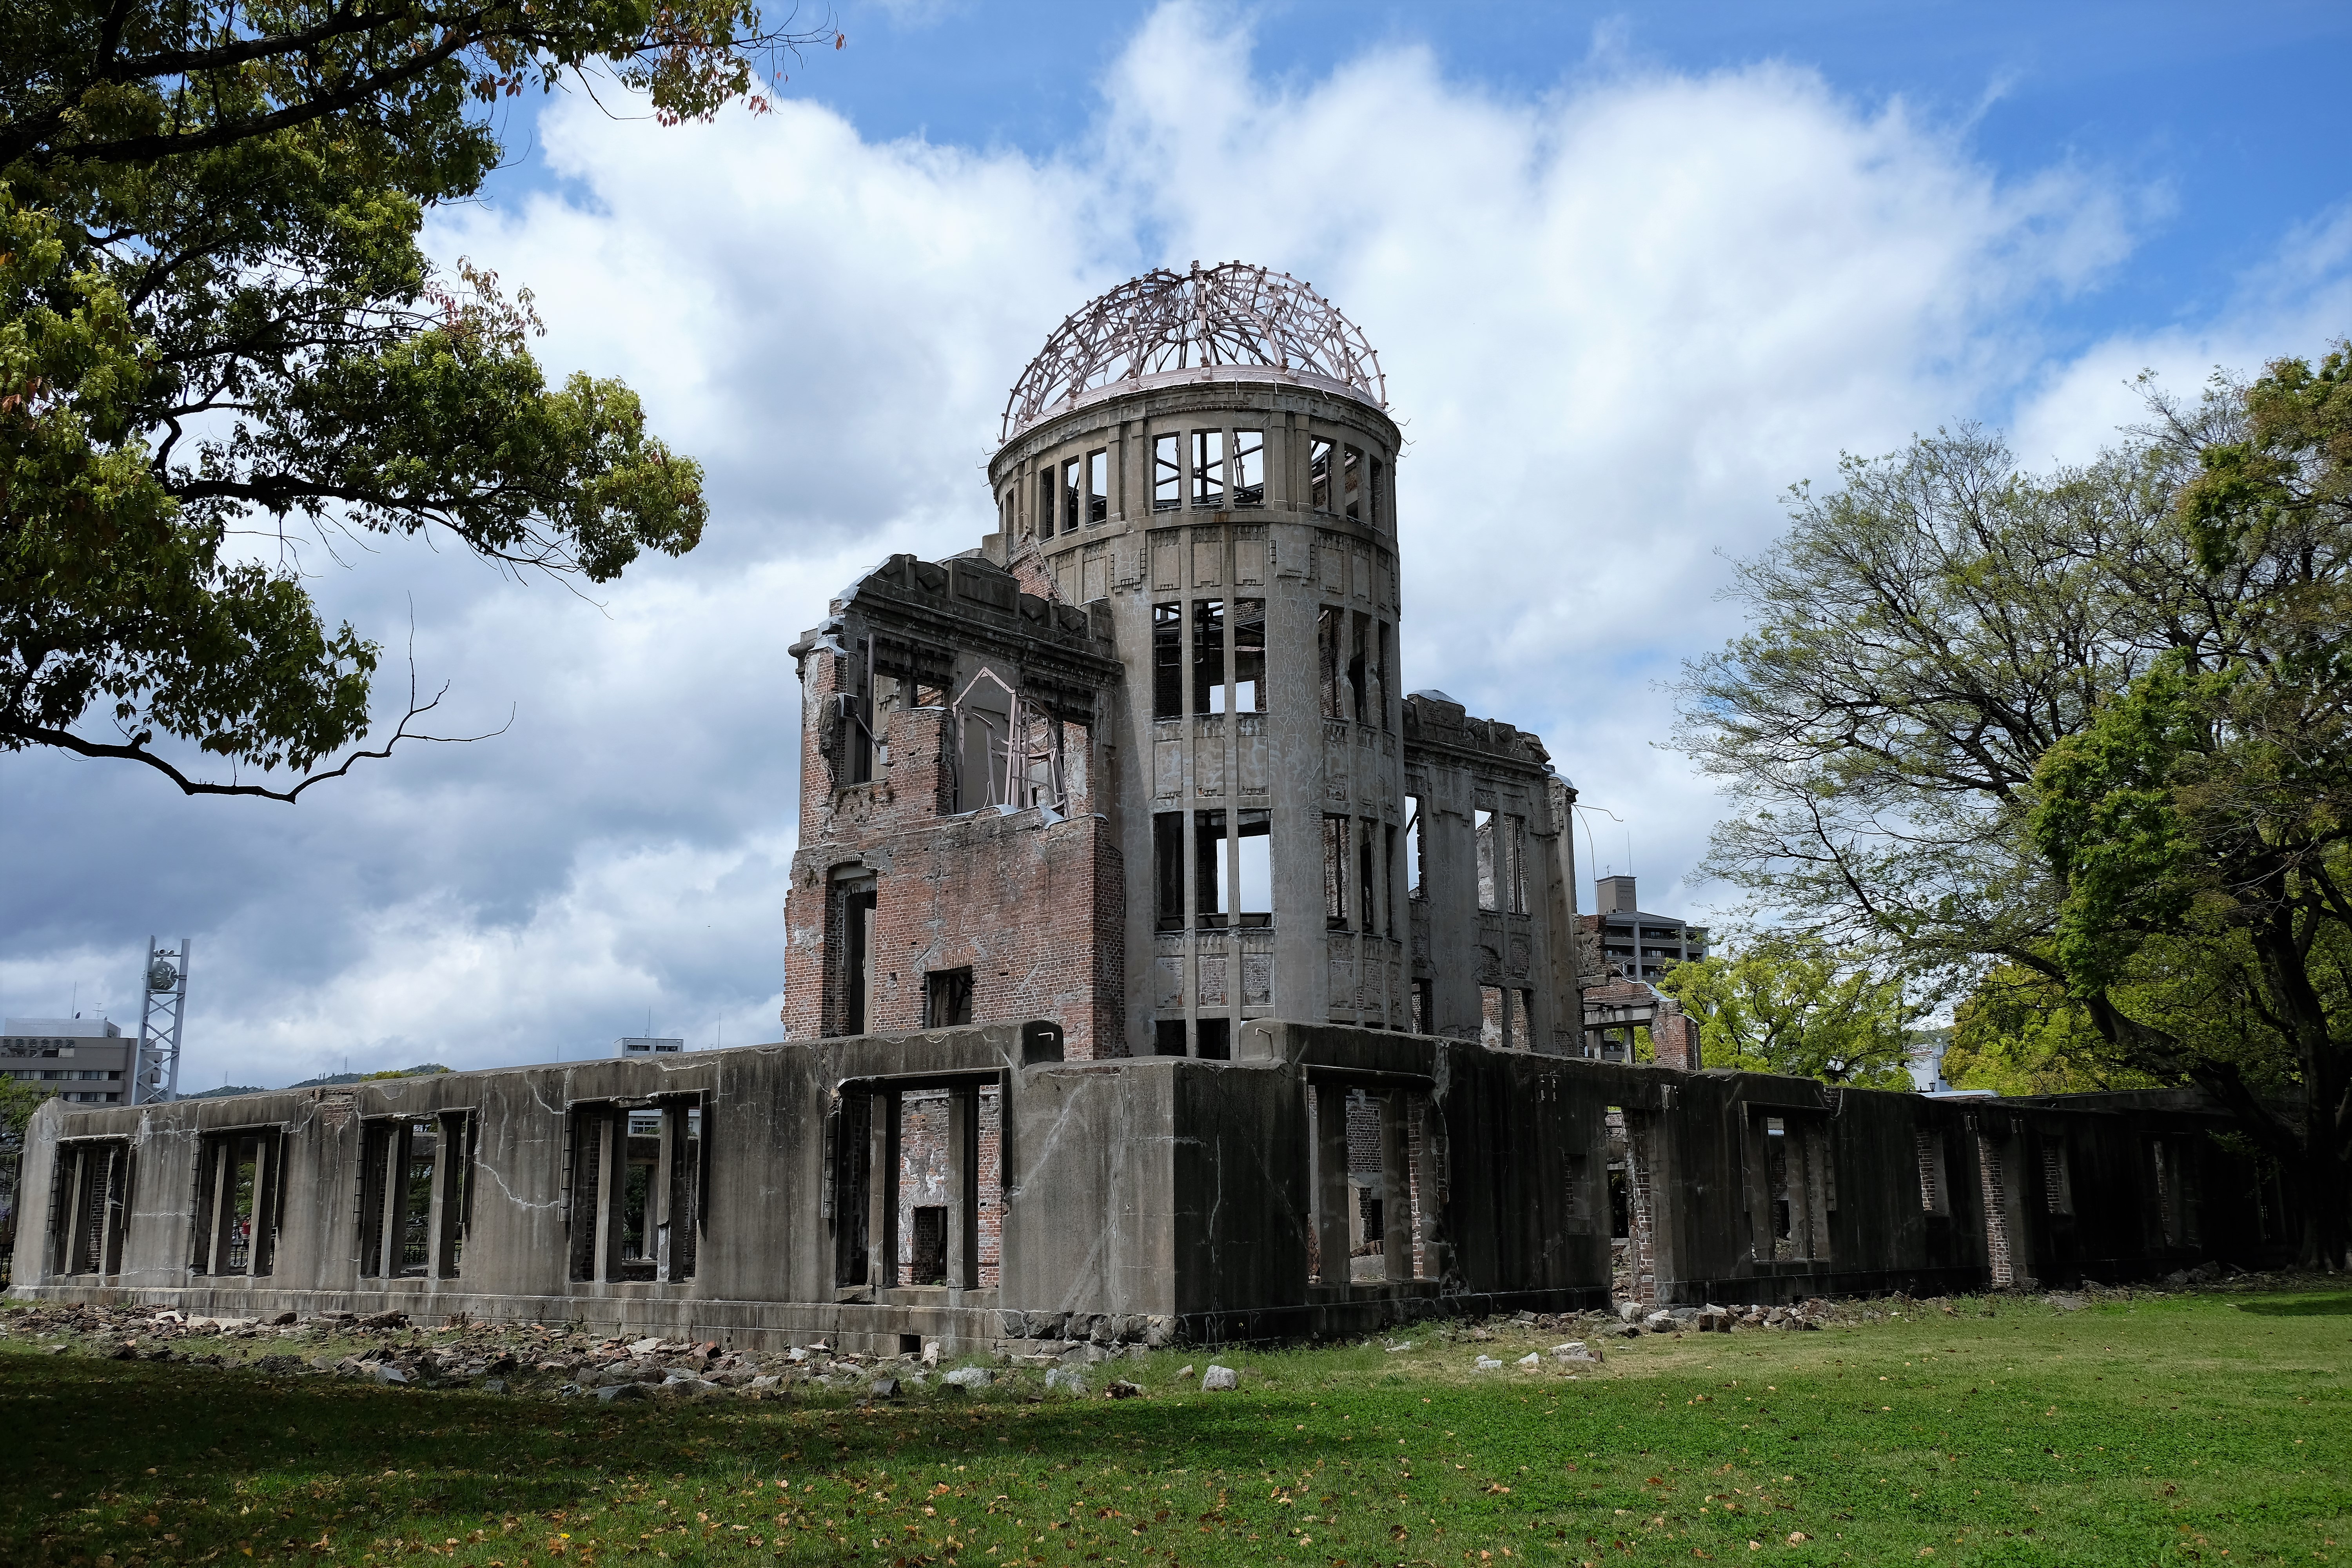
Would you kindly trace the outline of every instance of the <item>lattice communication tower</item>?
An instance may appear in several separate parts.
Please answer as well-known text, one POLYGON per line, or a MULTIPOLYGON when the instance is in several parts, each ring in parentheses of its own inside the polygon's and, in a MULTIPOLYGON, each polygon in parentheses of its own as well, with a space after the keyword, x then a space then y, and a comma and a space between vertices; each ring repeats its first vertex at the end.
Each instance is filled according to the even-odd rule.
POLYGON ((132 1080, 129 1103, 144 1104, 175 1100, 187 987, 189 941, 182 937, 177 950, 162 948, 152 936, 140 984, 142 996, 141 1025, 132 1060, 132 1080))
POLYGON ((1208 374, 1224 367, 1244 368, 1339 391, 1385 409, 1384 383, 1376 354, 1360 329, 1309 286, 1286 273, 1234 260, 1204 270, 1196 261, 1186 274, 1158 268, 1098 297, 1061 323, 1012 389, 1003 416, 1003 440, 1048 416, 1079 406, 1096 394, 1208 374))

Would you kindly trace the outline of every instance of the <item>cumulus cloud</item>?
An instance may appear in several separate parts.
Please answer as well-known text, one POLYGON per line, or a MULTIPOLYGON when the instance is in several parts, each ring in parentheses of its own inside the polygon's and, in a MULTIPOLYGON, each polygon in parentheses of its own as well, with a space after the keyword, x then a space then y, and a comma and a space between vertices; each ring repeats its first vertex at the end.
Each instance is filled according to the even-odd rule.
MULTIPOLYGON (((1721 554, 1756 550, 1777 529, 1783 487, 1956 417, 2023 411, 2034 440, 2079 442, 2086 387, 2165 336, 2055 355, 2037 323, 2128 259, 2139 195, 2068 164, 2000 177, 1972 156, 1966 128, 1923 122, 1898 103, 1864 104, 1785 63, 1689 76, 1596 55, 1536 100, 1490 93, 1409 47, 1375 47, 1319 80, 1281 78, 1229 16, 1177 4, 1152 14, 1107 71, 1090 132, 1053 156, 866 138, 837 113, 786 99, 773 114, 667 130, 563 100, 538 122, 547 179, 514 203, 443 214, 429 238, 537 291, 550 369, 621 375, 644 394, 656 427, 708 465, 715 519, 706 544, 682 562, 652 562, 591 600, 404 544, 317 584, 331 610, 396 640, 413 597, 420 668, 456 677, 452 722, 508 732, 473 746, 418 750, 297 808, 169 799, 150 781, 49 757, 5 761, 11 898, 0 935, 0 1004, 12 1015, 56 1010, 77 978, 129 997, 138 940, 154 928, 197 939, 190 1085, 436 1059, 459 1067, 581 1055, 647 1024, 701 1044, 772 1037, 796 785, 797 689, 785 647, 840 585, 890 550, 952 553, 990 526, 982 471, 1007 387, 1057 321, 1093 294, 1149 265, 1244 257, 1306 277, 1367 329, 1411 445, 1400 467, 1407 677, 1541 732, 1589 799, 1623 815, 1651 907, 1689 907, 1706 889, 1681 886, 1717 807, 1660 740, 1669 704, 1652 684, 1727 632, 1721 554)), ((2300 236, 2211 342, 2251 343, 2284 319, 2340 310, 2344 223, 2300 236)), ((1624 840, 1604 822, 1592 847, 1622 870, 1624 840)))

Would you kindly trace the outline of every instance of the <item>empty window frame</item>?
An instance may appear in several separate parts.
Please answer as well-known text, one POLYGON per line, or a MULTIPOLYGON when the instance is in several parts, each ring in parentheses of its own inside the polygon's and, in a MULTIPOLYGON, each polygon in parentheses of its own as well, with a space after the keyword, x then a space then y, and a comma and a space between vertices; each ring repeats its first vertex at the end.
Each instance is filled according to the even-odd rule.
POLYGON ((1183 717, 1182 692, 1184 657, 1181 603, 1162 603, 1152 605, 1153 671, 1153 715, 1155 719, 1174 719, 1183 717))
POLYGON ((1379 526, 1384 514, 1383 464, 1375 457, 1369 463, 1369 479, 1365 499, 1364 520, 1369 525, 1379 526))
POLYGON ((67 1142, 58 1146, 52 1205, 52 1271, 65 1275, 110 1275, 120 1272, 131 1165, 130 1145, 127 1138, 67 1142))
POLYGON ((464 1111, 371 1121, 363 1128, 357 1214, 358 1270, 362 1278, 456 1277, 460 1271, 467 1231, 470 1225, 475 1119, 464 1111))
POLYGON ((1270 834, 1270 813, 1262 810, 1227 811, 1209 810, 1194 813, 1194 882, 1197 926, 1209 929, 1231 926, 1265 927, 1272 924, 1270 834))
POLYGON ((878 883, 873 874, 856 866, 835 872, 830 897, 832 929, 827 932, 826 1014, 833 1026, 829 1033, 835 1036, 860 1036, 873 1026, 875 932, 878 906, 878 883))
POLYGON ((1498 863, 1503 856, 1503 847, 1496 812, 1477 808, 1474 813, 1474 832, 1477 866, 1477 908, 1482 911, 1499 912, 1503 867, 1498 863))
POLYGON ((972 1007, 974 979, 972 967, 965 967, 929 972, 925 977, 925 1028, 936 1028, 970 1025, 973 1020, 972 1007))
POLYGON ((1362 486, 1364 468, 1364 453, 1351 445, 1343 447, 1342 467, 1342 515, 1352 521, 1362 521, 1364 517, 1362 486))
POLYGON ((1931 1215, 1948 1216, 1951 1212, 1947 1170, 1944 1137, 1941 1132, 1923 1130, 1915 1132, 1915 1150, 1917 1163, 1923 1211, 1931 1215))
POLYGON ((1508 1048, 1511 1043, 1509 993, 1505 987, 1486 985, 1480 987, 1481 1002, 1481 1043, 1487 1047, 1497 1049, 1508 1048))
POLYGON ((1311 510, 1320 512, 1332 511, 1332 472, 1333 443, 1328 439, 1314 438, 1309 441, 1309 462, 1308 487, 1311 510))
POLYGON ((1049 466, 1039 472, 1038 479, 1035 521, 1036 536, 1041 540, 1050 539, 1055 531, 1055 476, 1049 466))
POLYGON ((1087 492, 1082 487, 1087 482, 1087 461, 1081 458, 1075 458, 1063 462, 1059 520, 1060 531, 1066 533, 1079 529, 1087 510, 1087 492))
POLYGON ((1226 504, 1225 436, 1223 430, 1197 430, 1192 433, 1192 505, 1197 509, 1223 509, 1226 504))
POLYGON ((1385 933, 1391 941, 1399 936, 1394 894, 1394 889, 1397 884, 1400 830, 1393 825, 1382 824, 1381 829, 1384 847, 1381 881, 1385 917, 1385 933))
POLYGON ((1154 1022, 1154 1054, 1165 1057, 1181 1057, 1189 1055, 1186 1022, 1181 1018, 1162 1018, 1154 1022))
POLYGON ((2042 1133, 2040 1144, 2043 1180, 2043 1194, 2046 1212, 2053 1215, 2071 1215, 2074 1212, 2068 1157, 2063 1132, 2052 1131, 2042 1133))
POLYGON ((706 1111, 698 1097, 670 1097, 629 1108, 603 1103, 572 1109, 567 1215, 572 1279, 577 1280, 681 1282, 694 1277, 706 1215, 709 1152, 706 1111))
POLYGON ((1224 603, 1220 599, 1196 599, 1192 602, 1192 616, 1193 711, 1203 714, 1224 711, 1226 658, 1224 603))
POLYGON ((1089 525, 1102 523, 1108 520, 1109 509, 1109 479, 1108 453, 1107 449, 1098 449, 1087 454, 1085 460, 1087 475, 1084 518, 1089 525))
POLYGON ((1527 855, 1527 820, 1522 815, 1506 815, 1502 819, 1503 826, 1502 847, 1506 859, 1502 870, 1507 896, 1507 910, 1511 913, 1524 915, 1530 913, 1526 868, 1527 855))
POLYGON ((1153 815, 1156 929, 1163 931, 1184 930, 1187 923, 1185 916, 1183 839, 1184 812, 1162 812, 1153 815))
POLYGON ((1334 814, 1324 816, 1324 864, 1325 908, 1328 930, 1345 931, 1350 928, 1349 876, 1350 817, 1334 814))
POLYGON ((1181 435, 1165 434, 1155 437, 1153 446, 1152 508, 1154 511, 1174 510, 1181 506, 1183 495, 1183 447, 1181 435))
POLYGON ((195 1274, 263 1276, 271 1273, 280 1206, 282 1134, 277 1127, 216 1133, 205 1136, 197 1160, 191 1269, 195 1274))
POLYGON ((1231 1060, 1232 1022, 1230 1018, 1218 1016, 1204 1016, 1197 1019, 1195 1024, 1196 1055, 1202 1059, 1231 1060))
POLYGON ((1263 429, 1237 429, 1233 434, 1232 469, 1232 506, 1237 509, 1263 507, 1265 503, 1265 437, 1263 429))
POLYGON ((1409 899, 1416 900, 1426 899, 1423 804, 1417 795, 1407 795, 1404 799, 1406 819, 1403 829, 1406 879, 1409 899))
POLYGON ((1379 931, 1380 905, 1385 901, 1376 870, 1376 840, 1380 825, 1372 821, 1360 819, 1355 824, 1357 910, 1358 923, 1363 933, 1376 935, 1379 931))
POLYGON ((1265 602, 1262 599, 1237 599, 1234 601, 1232 617, 1234 710, 1240 712, 1266 712, 1265 673, 1265 602))
POLYGON ((1370 629, 1370 616, 1357 612, 1351 617, 1351 638, 1347 674, 1350 695, 1350 715, 1360 725, 1371 722, 1372 705, 1376 700, 1371 689, 1376 673, 1371 651, 1375 644, 1370 629))
POLYGON ((1433 978, 1415 978, 1412 983, 1410 1003, 1410 1026, 1412 1033, 1425 1035, 1435 1034, 1435 1015, 1433 1002, 1433 978))
POLYGON ((1349 684, 1345 644, 1348 634, 1348 611, 1328 605, 1319 611, 1318 627, 1318 680, 1322 716, 1328 719, 1345 719, 1352 712, 1354 699, 1349 684))

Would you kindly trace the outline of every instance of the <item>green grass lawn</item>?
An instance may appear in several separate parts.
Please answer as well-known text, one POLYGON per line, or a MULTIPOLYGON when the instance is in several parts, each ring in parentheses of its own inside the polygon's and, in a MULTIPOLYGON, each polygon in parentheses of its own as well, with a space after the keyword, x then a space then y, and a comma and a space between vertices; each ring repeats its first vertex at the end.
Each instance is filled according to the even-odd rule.
POLYGON ((879 1406, 727 1399, 609 1405, 39 1353, 16 1338, 0 1347, 0 1561, 9 1564, 444 1561, 505 1567, 606 1563, 1452 1563, 1646 1562, 2097 1563, 2326 1562, 2352 1559, 2352 1291, 2316 1289, 2299 1294, 2167 1296, 2059 1313, 2037 1299, 1906 1305, 1901 1318, 1848 1329, 1612 1341, 1600 1370, 1472 1373, 1478 1352, 1509 1361, 1541 1342, 1533 1333, 1472 1346, 1419 1331, 1407 1354, 1371 1345, 1216 1356, 1246 1370, 1242 1393, 1202 1395, 1173 1375, 1196 1352, 1118 1364, 1149 1397, 1028 1402, 1015 1386, 879 1406))

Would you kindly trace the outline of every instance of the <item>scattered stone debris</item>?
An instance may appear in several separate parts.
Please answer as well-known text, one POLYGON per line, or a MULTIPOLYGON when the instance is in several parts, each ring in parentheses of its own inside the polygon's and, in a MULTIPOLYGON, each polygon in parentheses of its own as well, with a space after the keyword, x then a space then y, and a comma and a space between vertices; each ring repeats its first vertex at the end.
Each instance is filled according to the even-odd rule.
POLYGON ((1239 1388, 1239 1378, 1236 1370, 1212 1363, 1202 1375, 1201 1384, 1202 1392, 1234 1391, 1239 1388))

